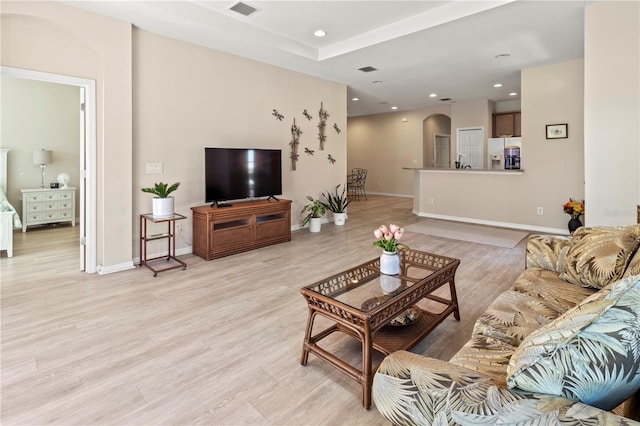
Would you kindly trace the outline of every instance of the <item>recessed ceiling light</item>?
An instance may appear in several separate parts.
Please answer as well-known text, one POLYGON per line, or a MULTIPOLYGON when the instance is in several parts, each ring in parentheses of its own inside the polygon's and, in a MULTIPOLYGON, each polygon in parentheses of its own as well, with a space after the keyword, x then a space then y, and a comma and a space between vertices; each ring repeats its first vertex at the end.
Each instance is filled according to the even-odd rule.
POLYGON ((396 110, 399 108, 396 106, 392 106, 391 108, 392 110, 396 110))
POLYGON ((326 31, 319 29, 312 34, 317 37, 325 37, 327 35, 326 31))
POLYGON ((497 83, 492 86, 495 88, 499 88, 503 86, 501 83, 497 83))
POLYGON ((519 94, 516 92, 513 92, 509 93, 509 96, 516 96, 519 94))
POLYGON ((355 97, 351 99, 353 100, 351 101, 359 101, 359 98, 355 97))
POLYGON ((435 93, 432 93, 428 96, 432 98, 439 96, 435 93))

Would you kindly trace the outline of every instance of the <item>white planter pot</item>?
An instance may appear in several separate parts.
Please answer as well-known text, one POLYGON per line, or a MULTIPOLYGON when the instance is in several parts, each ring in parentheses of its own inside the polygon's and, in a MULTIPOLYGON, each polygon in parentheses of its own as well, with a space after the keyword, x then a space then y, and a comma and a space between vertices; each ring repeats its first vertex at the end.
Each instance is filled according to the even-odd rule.
POLYGON ((344 225, 346 220, 346 216, 347 214, 346 212, 338 213, 334 212, 333 214, 334 220, 334 224, 340 226, 344 225))
POLYGON ((309 222, 309 228, 310 232, 320 232, 321 230, 321 224, 322 218, 311 218, 309 222))
POLYGON ((168 217, 174 214, 174 198, 170 197, 164 198, 154 197, 152 200, 152 213, 154 217, 168 217))

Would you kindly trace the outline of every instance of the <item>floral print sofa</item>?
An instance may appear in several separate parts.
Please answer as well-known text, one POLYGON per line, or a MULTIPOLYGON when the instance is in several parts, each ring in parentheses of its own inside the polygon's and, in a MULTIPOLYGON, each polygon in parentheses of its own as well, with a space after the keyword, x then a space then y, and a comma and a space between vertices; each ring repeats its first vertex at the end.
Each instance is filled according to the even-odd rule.
POLYGON ((470 340, 447 362, 402 351, 395 352, 384 359, 374 378, 373 399, 379 412, 394 424, 459 425, 638 425, 640 390, 640 224, 623 227, 603 227, 581 228, 572 237, 534 236, 529 238, 526 251, 526 268, 510 289, 499 296, 477 320, 470 340))

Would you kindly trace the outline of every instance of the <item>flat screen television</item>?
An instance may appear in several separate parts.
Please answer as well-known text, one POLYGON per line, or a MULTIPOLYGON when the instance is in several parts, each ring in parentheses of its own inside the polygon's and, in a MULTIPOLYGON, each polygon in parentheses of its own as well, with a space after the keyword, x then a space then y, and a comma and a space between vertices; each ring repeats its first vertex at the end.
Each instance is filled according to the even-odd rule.
POLYGON ((230 205, 225 201, 263 197, 273 197, 282 194, 282 155, 281 150, 275 149, 214 148, 205 148, 205 195, 206 201, 218 206, 225 206, 230 205))

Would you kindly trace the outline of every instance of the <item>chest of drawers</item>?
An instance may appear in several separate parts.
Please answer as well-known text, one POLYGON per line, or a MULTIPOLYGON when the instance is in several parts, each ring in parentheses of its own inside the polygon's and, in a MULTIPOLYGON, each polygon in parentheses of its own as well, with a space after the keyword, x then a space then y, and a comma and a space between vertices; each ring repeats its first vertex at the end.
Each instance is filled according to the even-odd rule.
POLYGON ((23 226, 22 231, 25 232, 28 226, 62 222, 70 222, 75 227, 75 198, 76 188, 68 187, 70 188, 52 189, 22 189, 22 222, 23 226))

